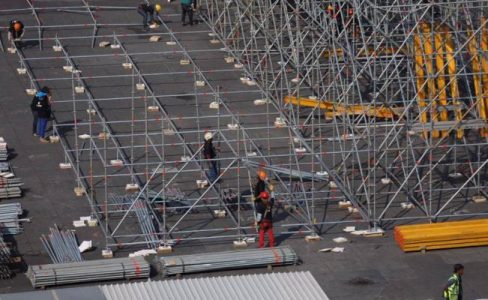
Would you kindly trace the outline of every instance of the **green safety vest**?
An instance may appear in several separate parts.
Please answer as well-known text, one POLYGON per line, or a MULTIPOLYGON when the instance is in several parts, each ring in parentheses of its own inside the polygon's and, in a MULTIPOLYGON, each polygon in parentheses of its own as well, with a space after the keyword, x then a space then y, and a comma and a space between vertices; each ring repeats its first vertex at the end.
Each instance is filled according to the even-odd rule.
POLYGON ((444 298, 450 300, 456 300, 458 299, 459 291, 459 278, 457 274, 453 274, 449 279, 448 281, 451 281, 452 279, 453 283, 444 291, 444 298))

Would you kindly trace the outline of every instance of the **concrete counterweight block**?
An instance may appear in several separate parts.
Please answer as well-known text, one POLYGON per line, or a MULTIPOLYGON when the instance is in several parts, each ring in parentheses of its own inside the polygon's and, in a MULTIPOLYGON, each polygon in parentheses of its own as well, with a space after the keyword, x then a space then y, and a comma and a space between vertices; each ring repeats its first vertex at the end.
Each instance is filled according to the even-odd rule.
POLYGON ((84 187, 79 186, 74 188, 74 192, 77 197, 80 197, 84 195, 85 193, 86 195, 86 191, 84 187))
POLYGON ((149 39, 150 42, 157 42, 162 38, 159 36, 151 36, 149 39))

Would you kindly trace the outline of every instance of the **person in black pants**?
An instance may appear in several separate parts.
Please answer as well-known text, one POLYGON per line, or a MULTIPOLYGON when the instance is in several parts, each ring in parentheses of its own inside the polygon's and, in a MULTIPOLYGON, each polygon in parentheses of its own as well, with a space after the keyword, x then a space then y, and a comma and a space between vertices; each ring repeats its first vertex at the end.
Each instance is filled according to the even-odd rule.
POLYGON ((193 12, 196 8, 196 0, 180 0, 182 12, 182 25, 185 26, 189 24, 190 24, 190 26, 193 26, 194 22, 193 21, 193 12), (188 15, 189 21, 189 23, 187 23, 185 22, 186 18, 186 15, 188 15))
POLYGON ((35 99, 34 97, 33 102, 31 105, 31 109, 34 107, 37 114, 37 124, 36 128, 37 130, 37 134, 39 137, 41 143, 48 143, 49 141, 45 136, 47 126, 51 113, 51 105, 49 93, 49 90, 46 86, 37 93, 35 99))

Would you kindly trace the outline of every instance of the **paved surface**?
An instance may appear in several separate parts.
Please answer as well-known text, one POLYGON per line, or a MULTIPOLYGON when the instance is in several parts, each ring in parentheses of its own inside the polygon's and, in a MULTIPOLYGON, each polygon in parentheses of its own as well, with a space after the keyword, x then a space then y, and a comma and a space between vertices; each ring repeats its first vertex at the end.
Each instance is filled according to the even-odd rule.
MULTIPOLYGON (((394 243, 390 231, 384 238, 372 239, 354 237, 341 234, 341 227, 324 228, 323 240, 308 245, 299 234, 293 238, 279 237, 279 243, 292 245, 303 261, 299 266, 275 269, 279 271, 294 270, 310 270, 327 293, 331 299, 440 299, 442 286, 449 275, 452 265, 459 262, 466 266, 464 285, 466 299, 474 299, 488 296, 485 274, 488 267, 486 248, 477 248, 409 254, 403 254, 394 243), (331 239, 340 235, 350 238, 350 242, 339 246, 345 246, 345 253, 317 253, 320 248, 333 246, 331 239)), ((0 136, 4 136, 16 155, 12 162, 17 174, 24 182, 25 196, 18 200, 7 200, 21 202, 32 222, 25 225, 25 233, 15 237, 19 251, 27 264, 49 263, 49 259, 43 250, 39 238, 53 223, 70 228, 71 221, 89 213, 90 209, 85 198, 76 198, 72 192, 75 181, 71 170, 60 171, 57 164, 62 160, 63 152, 59 145, 40 145, 30 132, 31 117, 28 107, 30 100, 24 93, 25 85, 16 74, 17 57, 3 53, 0 56, 0 136)), ((195 253, 224 250, 228 250, 230 246, 228 242, 206 244, 199 242, 178 245, 175 254, 195 253)), ((93 240, 97 249, 85 255, 86 259, 99 258, 103 241, 100 229, 85 228, 77 231, 78 238, 93 240)), ((33 290, 23 274, 19 274, 14 279, 0 282, 0 293, 33 290)), ((176 31, 209 30, 202 24, 192 28, 179 26, 178 16, 167 16, 168 26, 176 31)), ((137 62, 148 72, 152 70, 175 70, 173 65, 155 66, 150 56, 137 62)), ((207 40, 195 40, 188 34, 183 38, 186 49, 209 47, 207 40)), ((127 113, 127 106, 119 104, 104 104, 105 111, 112 114, 127 113)), ((130 51, 150 51, 151 45, 131 40, 130 51)), ((151 87, 160 92, 166 88, 163 78, 151 80, 151 87)), ((60 105, 56 108, 58 115, 69 122, 69 110, 60 105)), ((113 86, 98 86, 99 98, 113 92, 113 86)), ((130 22, 139 23, 139 16, 134 12, 127 12, 122 14, 130 22)), ((258 269, 216 273, 210 275, 262 272, 266 270, 258 269)), ((68 50, 82 54, 91 51, 89 47, 80 46, 68 50)), ((226 75, 219 74, 211 78, 216 82, 228 84, 226 75)), ((8 3, 8 7, 23 6, 17 0, 2 1, 1 5, 8 3)), ((202 68, 212 68, 213 61, 209 57, 208 61, 200 60, 202 68)), ((68 22, 77 23, 87 19, 74 14, 68 22)), ((178 104, 167 104, 168 111, 178 114, 178 104)), ((121 32, 142 33, 131 27, 116 29, 121 32)), ((182 92, 184 88, 175 83, 170 87, 176 92, 182 92)), ((136 1, 117 1, 119 5, 135 5, 136 1)), ((58 99, 71 92, 64 90, 58 90, 58 99)), ((192 78, 181 78, 180 84, 192 82, 192 78)), ((178 7, 174 4, 167 13, 176 13, 178 7)), ((90 63, 93 70, 97 69, 99 61, 90 63)), ((0 20, 4 25, 8 17, 2 14, 0 20)), ((39 72, 49 70, 49 64, 41 68, 39 72)), ((190 125, 181 121, 178 125, 183 128, 190 125)), ((128 250, 119 251, 116 255, 126 255, 128 250)), ((55 32, 46 32, 46 36, 52 36, 55 32)), ((106 29, 101 33, 110 34, 110 30, 106 29)), ((211 100, 203 96, 205 104, 211 100)), ((168 56, 166 60, 179 58, 168 56)), ((101 1, 105 4, 116 1, 101 1)), ((201 126, 212 126, 211 122, 201 126)), ((73 30, 73 35, 81 32, 73 30)), ((126 128, 118 128, 122 133, 126 128)), ((118 182, 119 187, 124 183, 118 182)), ((27 49, 32 52, 37 50, 27 49)))

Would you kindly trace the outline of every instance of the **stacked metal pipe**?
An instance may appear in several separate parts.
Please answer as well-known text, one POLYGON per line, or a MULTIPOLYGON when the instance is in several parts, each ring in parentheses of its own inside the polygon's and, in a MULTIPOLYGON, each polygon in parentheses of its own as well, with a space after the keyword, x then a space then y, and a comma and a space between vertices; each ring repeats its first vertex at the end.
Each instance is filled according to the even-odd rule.
POLYGON ((135 257, 133 258, 120 258, 96 260, 71 263, 40 265, 29 266, 28 270, 26 274, 31 283, 34 288, 61 285, 74 283, 91 282, 95 282, 109 280, 136 279, 144 279, 149 277, 150 271, 150 264, 142 257, 135 257))
POLYGON ((0 172, 6 172, 10 170, 10 166, 8 162, 0 162, 0 172))
POLYGON ((61 231, 55 224, 55 228, 50 228, 50 234, 41 236, 41 240, 44 247, 54 264, 55 263, 60 263, 79 262, 84 261, 80 253, 77 240, 75 234, 73 230, 67 230, 61 231))
POLYGON ((11 277, 12 273, 8 265, 12 262, 10 249, 3 239, 3 236, 0 232, 0 279, 7 279, 11 277))
POLYGON ((23 184, 19 178, 9 178, 1 177, 0 175, 0 198, 17 198, 22 196, 22 192, 20 188, 23 184))
POLYGON ((122 209, 125 210, 132 206, 132 211, 134 211, 138 219, 139 224, 142 233, 145 239, 148 248, 156 248, 160 245, 159 239, 156 228, 153 221, 153 217, 144 198, 136 199, 136 195, 127 195, 123 196, 119 195, 111 194, 110 197, 112 203, 117 205, 118 209, 122 209))
POLYGON ((9 162, 2 162, 0 165, 0 199, 4 198, 8 198, 21 197, 21 187, 23 184, 19 178, 15 178, 15 176, 11 169, 9 162))
POLYGON ((26 220, 19 219, 20 214, 21 216, 23 212, 20 203, 11 203, 7 204, 0 204, 0 233, 7 234, 18 234, 24 231, 21 225, 21 222, 26 220))
POLYGON ((0 161, 7 161, 8 157, 8 151, 7 144, 2 136, 1 138, 0 136, 0 161))
POLYGON ((163 275, 167 276, 179 274, 193 273, 233 269, 238 269, 260 267, 271 265, 276 266, 288 265, 297 263, 298 257, 293 249, 287 246, 282 247, 241 250, 190 255, 163 257, 160 260, 163 275))

